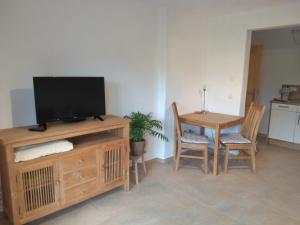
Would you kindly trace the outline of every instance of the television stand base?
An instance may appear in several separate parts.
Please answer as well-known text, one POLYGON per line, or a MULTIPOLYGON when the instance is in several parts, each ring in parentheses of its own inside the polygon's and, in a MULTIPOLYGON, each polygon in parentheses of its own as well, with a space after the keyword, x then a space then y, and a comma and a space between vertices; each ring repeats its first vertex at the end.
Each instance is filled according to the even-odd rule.
POLYGON ((40 125, 27 129, 30 131, 39 132, 43 132, 47 130, 47 124, 45 123, 43 124, 38 124, 40 125))
POLYGON ((64 122, 69 123, 80 122, 86 120, 86 117, 74 117, 70 118, 65 118, 61 120, 64 122))
POLYGON ((101 116, 94 116, 94 119, 97 119, 101 121, 105 121, 104 120, 101 116))

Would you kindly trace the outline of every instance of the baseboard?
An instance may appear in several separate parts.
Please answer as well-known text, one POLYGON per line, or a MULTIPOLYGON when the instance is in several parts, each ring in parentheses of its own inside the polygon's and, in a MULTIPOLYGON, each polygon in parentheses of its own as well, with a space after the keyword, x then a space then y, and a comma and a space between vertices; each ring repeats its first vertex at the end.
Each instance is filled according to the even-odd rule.
MULTIPOLYGON (((150 163, 152 162, 167 163, 171 162, 172 160, 173 162, 173 157, 170 157, 165 159, 159 158, 154 158, 147 160, 144 161, 150 163)), ((130 160, 129 163, 129 167, 130 167, 134 166, 132 164, 132 160, 130 160)), ((139 162, 141 162, 140 159, 139 162)))
POLYGON ((262 138, 267 139, 268 137, 268 135, 263 133, 259 133, 256 135, 260 138, 262 138))
POLYGON ((148 162, 153 162, 166 163, 171 162, 173 159, 173 157, 168 157, 170 158, 163 159, 159 158, 155 158, 147 161, 148 162))
POLYGON ((300 152, 300 144, 297 144, 284 141, 273 139, 269 138, 268 143, 269 141, 269 144, 277 146, 286 148, 294 150, 299 150, 300 152))

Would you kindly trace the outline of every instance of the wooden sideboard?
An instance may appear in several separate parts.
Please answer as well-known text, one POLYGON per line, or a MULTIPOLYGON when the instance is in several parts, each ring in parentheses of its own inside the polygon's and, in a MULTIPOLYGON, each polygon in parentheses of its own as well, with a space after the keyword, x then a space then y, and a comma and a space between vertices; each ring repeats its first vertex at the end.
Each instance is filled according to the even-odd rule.
POLYGON ((82 122, 72 123, 50 123, 46 132, 30 132, 27 127, 13 128, 0 131, 0 158, 2 189, 4 205, 4 211, 12 224, 17 225, 27 223, 51 213, 83 201, 107 191, 120 186, 124 186, 125 191, 129 191, 129 154, 130 150, 129 139, 129 120, 122 118, 108 115, 104 117, 104 121, 90 119, 82 122), (66 152, 55 154, 23 162, 15 163, 15 148, 62 139, 68 140, 72 142, 74 146, 74 150, 66 152))

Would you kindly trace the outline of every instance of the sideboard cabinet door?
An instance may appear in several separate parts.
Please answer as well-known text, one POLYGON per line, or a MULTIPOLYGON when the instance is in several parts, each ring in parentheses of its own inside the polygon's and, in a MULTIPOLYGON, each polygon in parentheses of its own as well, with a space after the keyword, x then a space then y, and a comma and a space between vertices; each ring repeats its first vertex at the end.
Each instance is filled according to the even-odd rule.
POLYGON ((20 218, 34 218, 43 214, 47 214, 59 206, 59 184, 58 165, 57 161, 50 161, 41 163, 23 166, 18 170, 18 175, 17 179, 19 191, 18 190, 19 196, 18 196, 20 207, 20 218))
POLYGON ((100 169, 101 167, 100 176, 100 180, 101 186, 105 189, 109 189, 119 185, 119 184, 124 182, 125 172, 125 161, 124 163, 126 149, 125 146, 124 142, 117 142, 115 143, 109 144, 104 146, 104 147, 105 148, 100 151, 100 169))

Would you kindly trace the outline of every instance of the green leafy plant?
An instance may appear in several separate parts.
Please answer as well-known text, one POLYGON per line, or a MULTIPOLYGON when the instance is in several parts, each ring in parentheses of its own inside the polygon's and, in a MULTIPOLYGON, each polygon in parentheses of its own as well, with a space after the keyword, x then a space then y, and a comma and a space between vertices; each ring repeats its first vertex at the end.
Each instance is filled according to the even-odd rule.
POLYGON ((124 116, 127 118, 131 119, 130 128, 130 132, 131 138, 133 142, 137 142, 144 141, 145 135, 148 134, 152 136, 156 137, 164 141, 168 141, 168 139, 164 134, 160 132, 163 129, 161 121, 153 119, 151 113, 147 114, 144 114, 140 112, 133 112, 128 116, 124 116))

